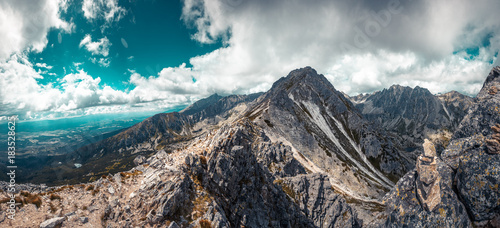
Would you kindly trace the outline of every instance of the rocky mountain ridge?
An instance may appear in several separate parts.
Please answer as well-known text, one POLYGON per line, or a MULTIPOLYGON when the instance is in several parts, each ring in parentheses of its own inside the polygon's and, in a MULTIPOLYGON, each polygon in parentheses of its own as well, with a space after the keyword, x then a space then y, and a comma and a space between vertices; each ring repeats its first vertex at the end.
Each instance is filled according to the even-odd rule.
MULTIPOLYGON (((350 98, 365 118, 377 124, 383 128, 401 137, 398 141, 403 142, 403 146, 405 150, 413 153, 413 160, 423 152, 421 146, 425 138, 436 137, 448 137, 453 133, 467 113, 468 109, 473 103, 472 98, 461 94, 455 91, 435 96, 427 89, 417 86, 413 88, 405 86, 394 85, 389 88, 370 94, 361 95, 350 98)), ((446 145, 437 144, 438 155, 443 150, 446 145)))
POLYGON ((72 184, 84 181, 92 181, 104 174, 125 171, 135 166, 133 161, 136 156, 142 155, 148 157, 160 150, 170 151, 183 147, 186 142, 235 117, 230 117, 240 109, 245 109, 247 104, 260 95, 260 93, 247 95, 233 95, 224 97, 216 95, 198 101, 180 112, 160 113, 148 118, 141 122, 112 136, 101 141, 84 146, 67 155, 55 157, 46 162, 50 165, 26 178, 33 182, 51 185, 72 184), (74 164, 81 164, 81 168, 75 169, 74 164))

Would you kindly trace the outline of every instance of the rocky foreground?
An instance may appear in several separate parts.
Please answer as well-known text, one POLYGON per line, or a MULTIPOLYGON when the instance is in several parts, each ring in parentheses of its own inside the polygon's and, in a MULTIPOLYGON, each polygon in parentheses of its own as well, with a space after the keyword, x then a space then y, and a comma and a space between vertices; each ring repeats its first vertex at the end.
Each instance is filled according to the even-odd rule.
MULTIPOLYGON (((7 218, 7 195, 5 184, 1 186, 0 227, 343 227, 500 227, 500 192, 498 188, 500 160, 500 96, 500 66, 492 70, 478 96, 471 101, 470 108, 462 121, 455 121, 463 110, 457 107, 455 114, 450 114, 452 107, 432 98, 431 107, 441 107, 442 112, 429 112, 422 117, 426 122, 418 127, 399 131, 404 135, 394 134, 387 123, 373 123, 362 116, 364 112, 359 111, 349 98, 336 91, 326 79, 310 68, 297 69, 275 83, 269 92, 251 97, 211 98, 195 105, 181 113, 155 116, 107 141, 112 147, 102 144, 86 147, 85 151, 90 152, 89 148, 99 148, 101 154, 107 148, 121 151, 143 148, 158 150, 152 157, 137 156, 134 161, 135 167, 129 171, 106 175, 93 182, 55 187, 28 185, 17 186, 23 191, 16 194, 18 209, 14 220, 7 218), (434 125, 447 116, 451 118, 446 123, 446 127, 454 132, 450 138, 424 140, 426 133, 435 133, 441 128, 434 125), (415 150, 407 151, 407 144, 398 142, 410 131, 419 131, 419 137, 412 138, 411 143, 425 141, 417 151, 423 151, 415 157, 415 150), (166 146, 159 135, 171 141, 166 146)), ((449 94, 446 102, 454 102, 454 94, 449 94)))

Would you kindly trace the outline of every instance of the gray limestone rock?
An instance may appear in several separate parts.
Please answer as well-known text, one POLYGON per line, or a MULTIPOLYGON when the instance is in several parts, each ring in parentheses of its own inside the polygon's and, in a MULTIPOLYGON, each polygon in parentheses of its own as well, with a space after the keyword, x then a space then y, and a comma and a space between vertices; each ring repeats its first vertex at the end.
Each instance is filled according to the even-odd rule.
POLYGON ((86 217, 80 217, 79 219, 82 224, 84 224, 88 222, 88 218, 86 217))
POLYGON ((40 228, 52 228, 60 226, 64 221, 64 217, 56 217, 45 221, 40 224, 40 228))
POLYGON ((261 129, 247 120, 243 120, 236 124, 224 126, 213 135, 213 149, 207 152, 206 165, 196 156, 186 156, 186 171, 200 182, 202 186, 215 200, 216 204, 210 207, 204 217, 218 227, 316 227, 316 221, 323 221, 328 222, 328 227, 354 227, 359 226, 355 213, 345 202, 340 195, 334 193, 324 176, 313 176, 308 192, 303 193, 304 199, 315 200, 319 203, 326 202, 325 207, 313 208, 315 217, 309 217, 297 202, 287 195, 287 189, 282 187, 270 171, 269 165, 274 163, 276 167, 294 166, 289 171, 273 172, 279 175, 290 176, 300 173, 305 173, 305 169, 298 164, 289 165, 293 160, 288 147, 278 144, 272 144, 261 129), (341 215, 331 213, 334 209, 340 209, 341 215), (315 191, 316 187, 320 188, 319 192, 315 191))
POLYGON ((457 189, 464 203, 471 213, 473 220, 478 221, 490 220, 492 219, 500 214, 500 191, 499 187, 500 183, 500 155, 487 153, 484 147, 480 150, 474 150, 466 153, 460 157, 460 163, 458 168, 456 177, 457 181, 457 189))
POLYGON ((402 178, 398 182, 393 190, 385 196, 386 212, 387 218, 384 224, 381 224, 382 227, 427 227, 431 226, 442 227, 471 227, 472 225, 468 217, 465 206, 459 200, 452 187, 453 173, 451 169, 443 162, 436 158, 437 165, 436 170, 438 176, 432 184, 438 187, 438 190, 429 191, 429 195, 427 199, 433 199, 438 201, 421 201, 417 190, 426 191, 417 183, 421 181, 420 174, 416 171, 409 172, 402 178))
POLYGON ((315 174, 300 175, 276 180, 283 189, 299 206, 304 214, 313 221, 316 227, 357 227, 361 226, 360 222, 356 217, 356 213, 352 208, 348 206, 344 198, 340 195, 335 193, 326 175, 317 173, 315 174))
POLYGON ((354 194, 373 199, 380 198, 392 187, 399 177, 414 167, 414 161, 408 158, 393 139, 382 130, 369 123, 347 98, 338 92, 328 80, 309 67, 292 71, 285 77, 275 82, 270 90, 257 99, 245 115, 253 122, 257 124, 278 141, 282 141, 296 150, 298 155, 305 161, 313 161, 314 165, 328 173, 334 179, 336 183, 354 194))
POLYGON ((500 100, 500 94, 498 93, 493 94, 489 93, 490 88, 494 87, 500 87, 500 67, 496 67, 491 70, 481 90, 475 99, 476 104, 471 107, 467 115, 460 124, 452 139, 456 139, 470 137, 480 133, 484 136, 493 134, 491 127, 499 123, 500 117, 500 112, 499 108, 500 100))

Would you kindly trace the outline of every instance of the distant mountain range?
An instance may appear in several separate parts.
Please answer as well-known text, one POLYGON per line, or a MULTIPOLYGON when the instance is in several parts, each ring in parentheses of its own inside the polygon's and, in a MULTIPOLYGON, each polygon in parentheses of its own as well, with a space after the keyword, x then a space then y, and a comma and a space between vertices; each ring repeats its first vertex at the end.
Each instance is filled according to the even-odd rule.
MULTIPOLYGON (((436 134, 453 133, 466 114, 473 102, 471 97, 466 96, 455 91, 436 96, 432 94, 429 90, 419 87, 412 88, 396 85, 394 85, 389 88, 372 94, 361 95, 350 98, 366 119, 401 137, 398 141, 402 143, 405 150, 409 152, 413 152, 415 158, 422 153, 421 145, 424 139, 436 134)), ((443 149, 441 145, 440 152, 443 149)))
MULTIPOLYGON (((50 167, 32 175, 31 179, 50 184, 90 182, 94 186, 109 189, 100 193, 99 197, 121 201, 111 208, 96 202, 96 210, 103 213, 102 225, 119 226, 126 224, 133 226, 203 226, 208 224, 213 227, 357 227, 365 226, 386 227, 416 227, 439 226, 450 227, 495 226, 500 224, 500 198, 497 167, 500 162, 500 124, 499 97, 497 88, 500 84, 500 67, 493 68, 477 98, 472 98, 454 91, 436 96, 423 87, 412 88, 395 85, 378 92, 350 97, 336 90, 326 78, 308 66, 291 72, 274 83, 269 91, 257 94, 222 96, 215 94, 199 101, 179 112, 157 114, 115 135, 93 144, 87 145, 60 159, 63 165, 50 167), (127 170, 136 175, 130 180, 125 179, 127 170), (81 168, 65 168, 75 163, 83 164, 81 168), (58 178, 46 178, 49 173, 56 173, 58 178), (129 220, 123 220, 121 215, 127 211, 129 220)), ((82 193, 66 192, 67 196, 76 197, 82 193)))

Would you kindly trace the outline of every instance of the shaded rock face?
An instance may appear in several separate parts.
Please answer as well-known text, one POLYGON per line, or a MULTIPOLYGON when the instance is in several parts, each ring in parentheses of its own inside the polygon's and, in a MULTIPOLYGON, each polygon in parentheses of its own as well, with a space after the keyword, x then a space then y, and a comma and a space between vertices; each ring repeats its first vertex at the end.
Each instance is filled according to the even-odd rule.
POLYGON ((484 149, 484 145, 486 141, 486 137, 481 134, 477 134, 470 137, 463 138, 452 140, 449 144, 449 146, 445 149, 441 155, 441 159, 455 171, 459 168, 461 156, 467 153, 478 153, 484 149))
POLYGON ((500 191, 499 187, 500 183, 500 155, 487 153, 483 148, 483 150, 475 151, 464 154, 460 159, 460 164, 456 174, 457 184, 457 188, 464 203, 471 213, 472 217, 475 221, 481 221, 490 220, 499 215, 500 211, 500 191))
MULTIPOLYGON (((419 87, 412 88, 396 85, 394 85, 389 88, 372 94, 364 95, 350 98, 361 112, 365 118, 376 123, 391 132, 400 136, 402 144, 406 151, 413 152, 414 160, 422 151, 420 146, 425 138, 431 134, 435 134, 442 130, 453 132, 466 114, 469 107, 472 103, 472 98, 461 94, 455 91, 437 96, 432 95, 429 90, 419 87)), ((438 154, 443 150, 443 146, 438 145, 438 154)))
MULTIPOLYGON (((225 216, 230 227, 313 227, 326 221, 328 225, 323 225, 319 227, 358 227, 359 223, 354 212, 345 202, 340 195, 334 193, 330 186, 328 193, 328 200, 323 193, 302 191, 299 193, 307 200, 320 202, 329 201, 325 205, 314 209, 316 213, 309 213, 295 197, 295 189, 281 185, 286 179, 275 179, 270 170, 276 167, 294 167, 282 172, 278 176, 291 176, 306 172, 302 166, 292 159, 276 159, 286 156, 291 148, 278 144, 272 144, 262 131, 251 123, 243 120, 237 127, 222 127, 213 137, 214 143, 210 144, 214 147, 207 154, 207 163, 199 162, 195 155, 186 157, 187 171, 192 176, 196 177, 206 191, 212 195, 220 208, 219 212, 225 216), (342 214, 332 213, 332 208, 341 209, 342 214), (279 165, 269 165, 274 163, 279 165)), ((306 180, 323 189, 328 188, 329 184, 324 176, 306 176, 306 180)))
POLYGON ((280 143, 278 144, 261 144, 257 150, 261 152, 257 156, 258 161, 266 166, 273 175, 278 178, 281 177, 291 177, 296 176, 300 174, 306 174, 307 172, 306 168, 303 167, 302 164, 293 157, 293 153, 290 147, 280 143))
POLYGON ((213 118, 230 110, 240 103, 247 103, 253 101, 263 93, 253 93, 255 94, 243 95, 232 95, 224 97, 217 94, 215 94, 207 98, 199 100, 190 106, 181 111, 183 114, 191 116, 191 119, 196 122, 209 118, 213 118))
POLYGON ((274 181, 280 184, 285 191, 285 192, 290 195, 299 206, 301 210, 307 217, 313 219, 315 227, 354 227, 358 226, 356 219, 351 217, 356 214, 351 207, 347 206, 345 199, 338 194, 336 194, 330 184, 326 175, 322 174, 308 174, 287 178, 281 179, 274 181))
POLYGON ((184 206, 190 202, 191 180, 186 176, 179 176, 179 178, 174 178, 173 180, 164 182, 160 182, 155 186, 151 186, 157 189, 158 193, 153 195, 154 196, 148 204, 150 204, 145 208, 149 208, 149 212, 146 216, 148 221, 153 224, 158 223, 166 219, 176 219, 176 214, 179 214, 181 210, 185 210, 184 206))
POLYGON ((385 196, 386 210, 387 218, 382 227, 444 227, 471 227, 472 225, 468 217, 466 209, 452 189, 453 171, 444 163, 438 157, 434 161, 436 166, 435 171, 432 167, 421 168, 420 172, 416 171, 409 172, 402 178, 398 182, 393 190, 385 196), (434 173, 438 176, 433 177, 434 173))

